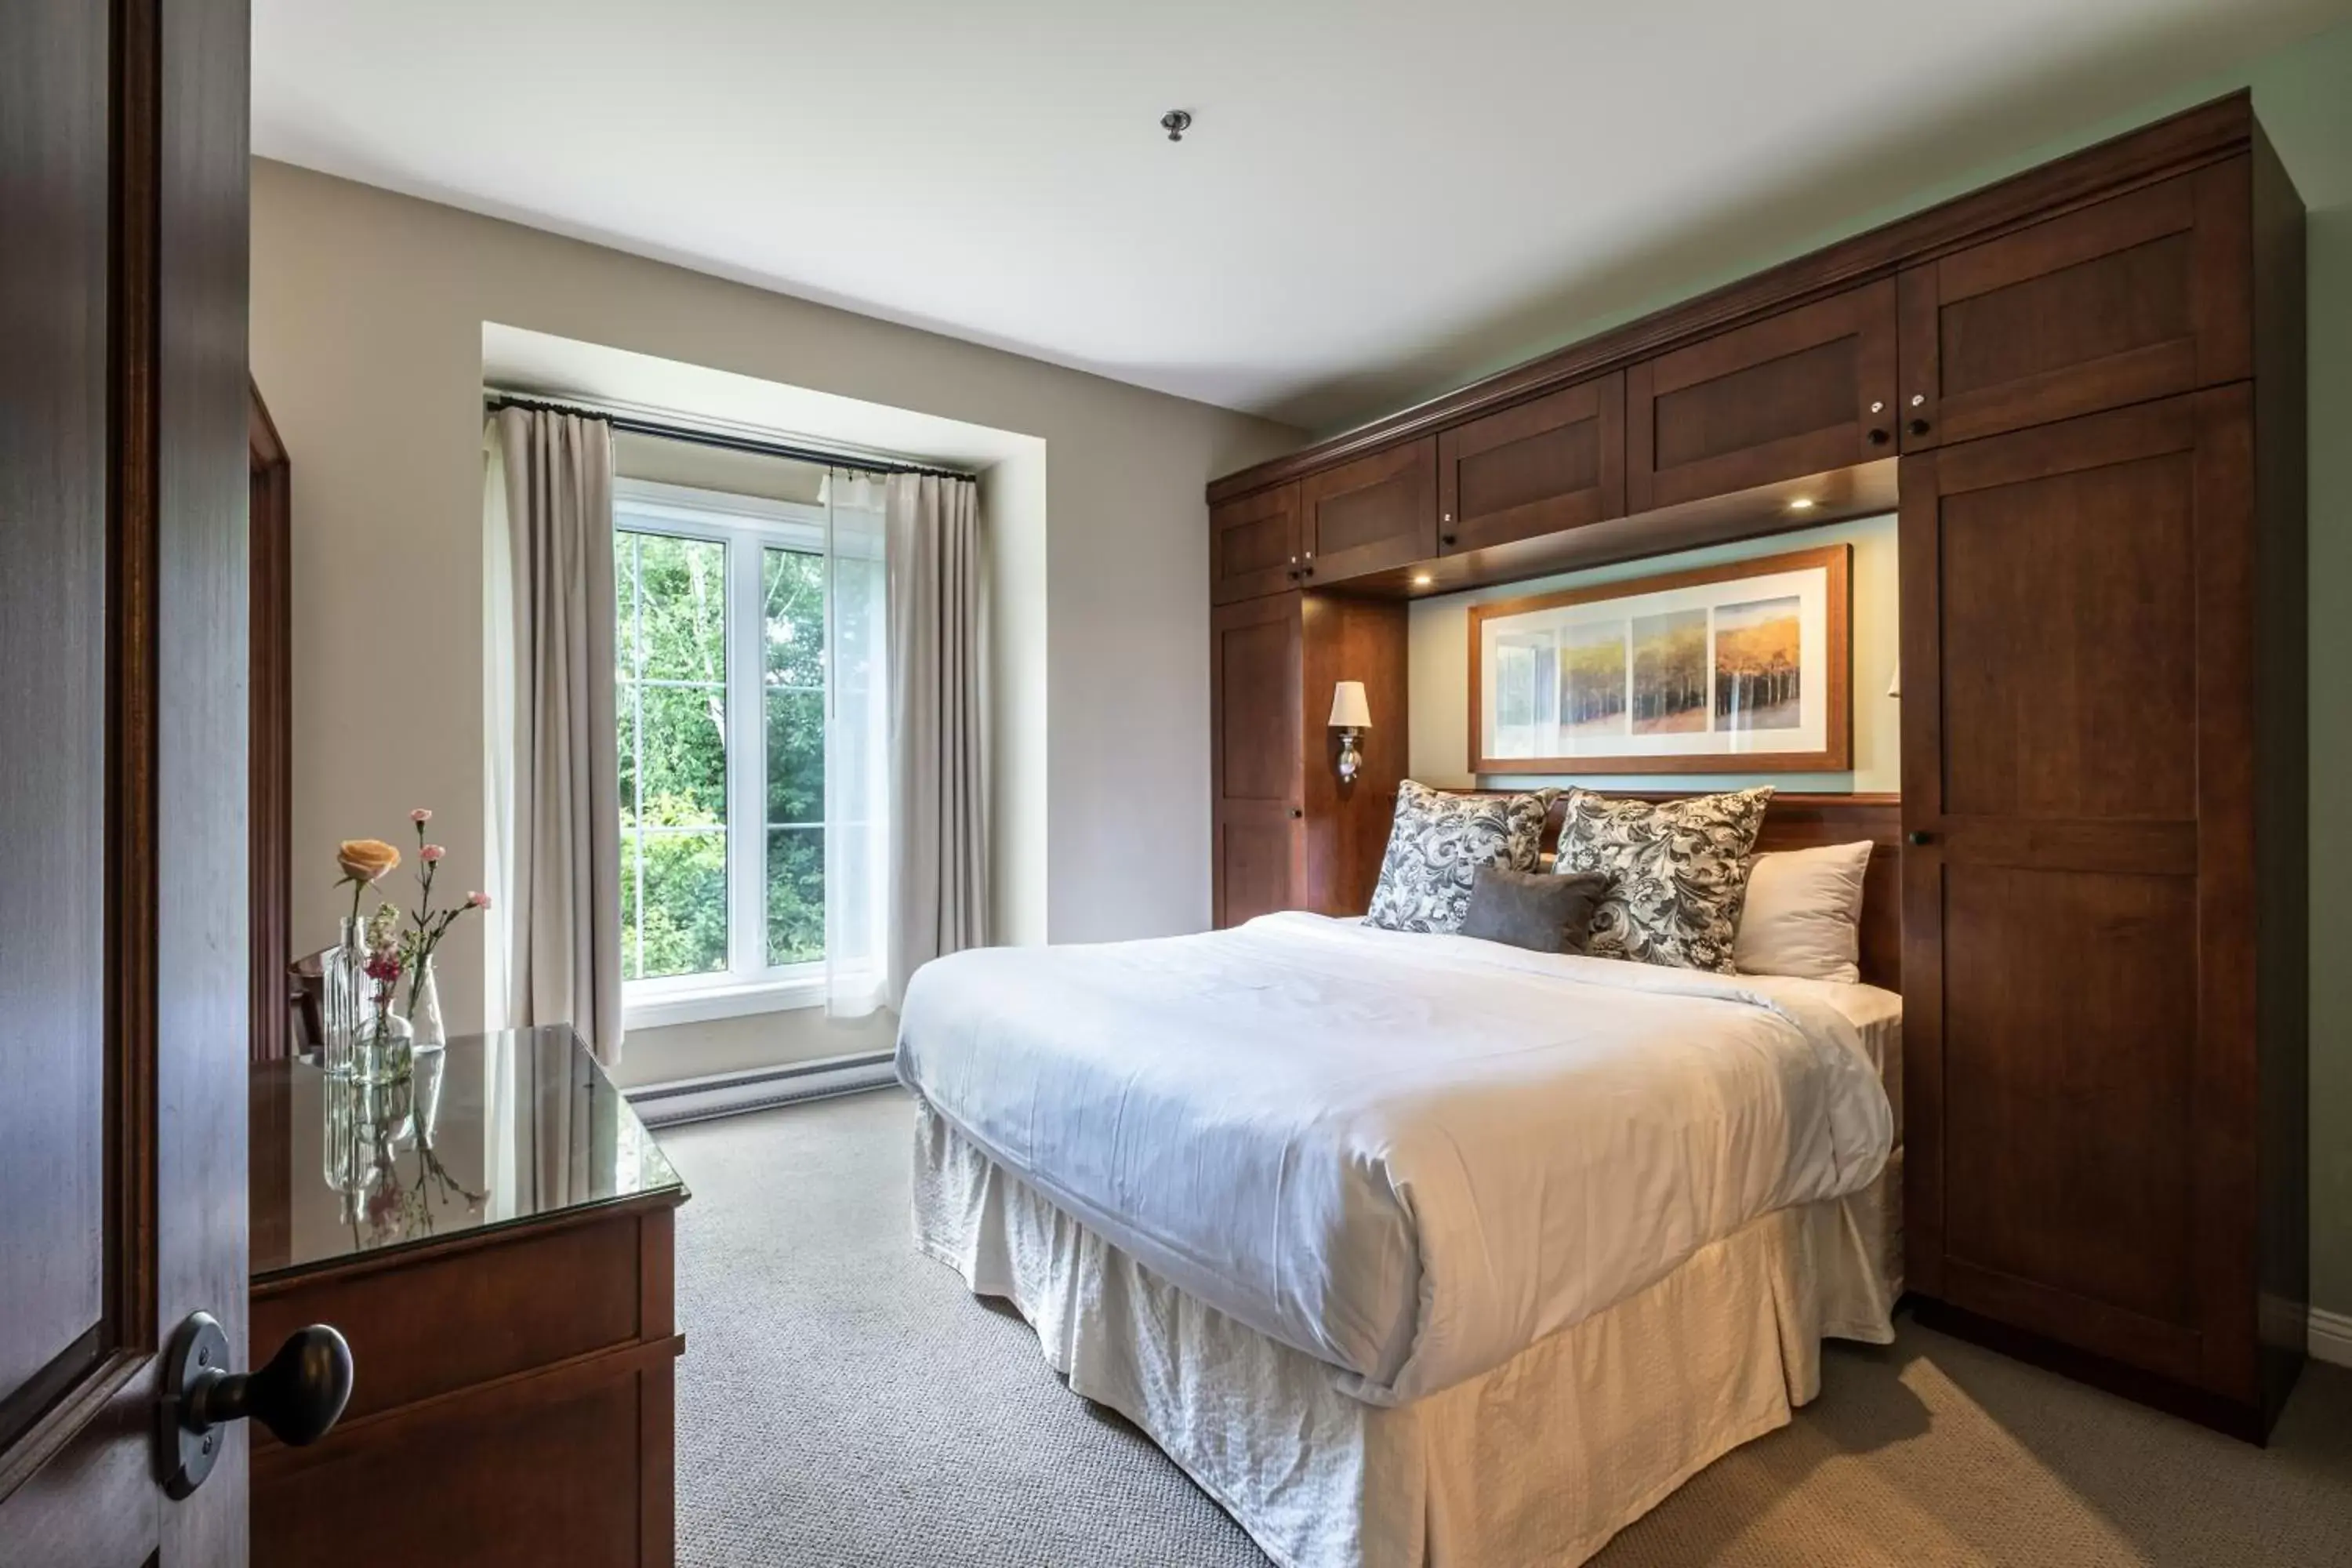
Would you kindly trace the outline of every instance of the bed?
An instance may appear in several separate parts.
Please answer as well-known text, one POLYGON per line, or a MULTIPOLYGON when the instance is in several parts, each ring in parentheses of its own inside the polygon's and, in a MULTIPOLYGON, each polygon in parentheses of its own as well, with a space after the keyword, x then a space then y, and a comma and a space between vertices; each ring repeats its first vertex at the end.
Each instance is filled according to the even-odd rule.
POLYGON ((1578 1563, 1720 1453, 1782 1424, 1816 1392, 1824 1336, 1885 1342, 1899 1288, 1899 997, 1877 986, 1675 971, 1290 913, 1192 938, 959 954, 924 968, 902 1008, 898 1073, 915 1095, 916 1240, 978 1292, 1012 1300, 1074 1391, 1133 1420, 1286 1568, 1578 1563))

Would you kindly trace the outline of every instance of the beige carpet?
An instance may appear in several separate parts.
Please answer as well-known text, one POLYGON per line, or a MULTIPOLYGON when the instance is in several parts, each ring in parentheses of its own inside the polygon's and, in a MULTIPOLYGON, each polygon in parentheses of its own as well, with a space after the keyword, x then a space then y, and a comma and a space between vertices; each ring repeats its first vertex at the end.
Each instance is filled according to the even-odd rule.
MULTIPOLYGON (((678 1385, 678 1561, 687 1565, 894 1568, 974 1563, 1060 1568, 1264 1568, 1244 1534, 1134 1430, 1069 1394, 1042 1361, 1026 1325, 971 1298, 950 1272, 914 1254, 908 1237, 908 1102, 893 1090, 707 1123, 662 1134, 695 1194, 678 1220, 678 1314, 688 1342, 678 1385)), ((1840 1564, 2352 1565, 2352 1372, 2310 1367, 2269 1450, 2256 1449, 1906 1323, 1889 1350, 1832 1346, 1822 1396, 1783 1429, 1728 1455, 1610 1543, 1595 1568, 1780 1567, 1840 1564)))

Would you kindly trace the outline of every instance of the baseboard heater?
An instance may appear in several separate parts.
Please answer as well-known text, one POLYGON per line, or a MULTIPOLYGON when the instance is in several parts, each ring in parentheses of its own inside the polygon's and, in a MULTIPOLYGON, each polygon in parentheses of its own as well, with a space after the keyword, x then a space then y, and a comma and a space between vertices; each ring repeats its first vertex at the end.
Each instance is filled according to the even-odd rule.
POLYGON ((891 1087, 897 1082, 891 1053, 884 1052, 845 1057, 635 1088, 625 1095, 646 1126, 658 1129, 802 1102, 891 1087))

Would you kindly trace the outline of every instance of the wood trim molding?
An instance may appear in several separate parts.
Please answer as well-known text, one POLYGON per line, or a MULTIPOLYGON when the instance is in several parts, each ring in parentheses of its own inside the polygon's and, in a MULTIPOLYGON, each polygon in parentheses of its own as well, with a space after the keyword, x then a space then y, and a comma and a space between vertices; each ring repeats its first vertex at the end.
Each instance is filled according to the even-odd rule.
POLYGON ((291 959, 291 563, 290 468, 287 450, 257 387, 249 384, 248 419, 249 539, 249 823, 248 853, 250 1058, 262 1061, 289 1054, 290 1031, 288 965, 291 959))
POLYGON ((1212 481, 1206 498, 1213 505, 1432 433, 1745 322, 1769 315, 2087 204, 2243 152, 2252 143, 2253 121, 2250 93, 2243 89, 1772 268, 1321 442, 1212 481))

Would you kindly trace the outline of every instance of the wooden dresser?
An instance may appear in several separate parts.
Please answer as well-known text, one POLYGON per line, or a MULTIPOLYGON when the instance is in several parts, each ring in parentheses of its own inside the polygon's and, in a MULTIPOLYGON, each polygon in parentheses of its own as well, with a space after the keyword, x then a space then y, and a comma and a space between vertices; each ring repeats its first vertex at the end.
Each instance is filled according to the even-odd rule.
POLYGON ((415 1079, 398 1089, 361 1090, 331 1082, 299 1058, 251 1067, 252 1343, 271 1346, 310 1321, 335 1325, 351 1343, 354 1388, 341 1422, 315 1447, 287 1448, 257 1426, 252 1436, 252 1558, 257 1568, 543 1563, 666 1568, 673 1560, 673 1378, 682 1346, 673 1311, 673 1213, 688 1194, 655 1141, 572 1030, 551 1027, 462 1038, 420 1059, 415 1079))
POLYGON ((1281 908, 1360 912, 1374 882, 1409 732, 1405 604, 1418 597, 1892 511, 1899 513, 1902 704, 1900 884, 1909 1279, 1921 1315, 2251 1437, 2266 1434, 2303 1358, 2306 1309, 2307 816, 2303 205, 2242 93, 1934 207, 1209 486, 1213 889, 1221 925, 1281 908), (1372 716, 1360 779, 1337 785, 1325 716, 1339 679, 1364 681, 1372 716))

